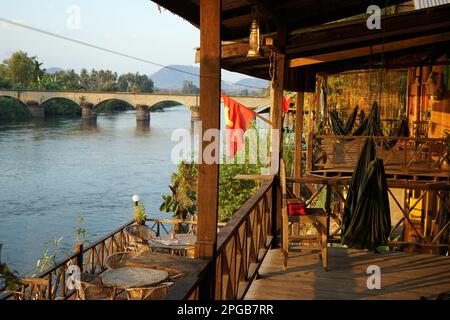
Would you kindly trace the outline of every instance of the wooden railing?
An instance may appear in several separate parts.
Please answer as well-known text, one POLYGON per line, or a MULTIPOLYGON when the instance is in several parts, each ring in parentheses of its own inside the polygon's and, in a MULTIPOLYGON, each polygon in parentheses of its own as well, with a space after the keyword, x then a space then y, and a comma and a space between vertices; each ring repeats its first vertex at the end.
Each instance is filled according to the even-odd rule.
POLYGON ((242 299, 245 295, 256 276, 266 254, 270 248, 274 239, 273 228, 273 203, 274 181, 272 176, 270 181, 266 181, 250 199, 237 211, 233 217, 218 233, 216 257, 205 269, 197 284, 188 292, 184 299, 197 299, 202 297, 201 288, 213 288, 211 296, 203 295, 203 297, 219 300, 229 300, 242 299), (214 268, 213 275, 209 272, 214 268))
MULTIPOLYGON (((265 182, 258 190, 236 213, 228 223, 219 223, 220 232, 218 234, 217 247, 215 263, 214 293, 212 298, 219 299, 242 299, 256 276, 260 266, 274 239, 273 228, 273 204, 274 180, 272 176, 269 181, 265 182)), ((78 266, 82 272, 95 276, 104 271, 107 257, 114 253, 124 251, 130 241, 124 229, 135 222, 130 221, 101 239, 85 248, 81 245, 77 246, 75 252, 52 267, 36 277, 51 280, 51 290, 50 299, 55 300, 64 300, 72 297, 76 291, 68 289, 66 284, 69 276, 68 272, 70 266, 78 266)), ((176 224, 195 225, 197 221, 191 221, 176 219, 147 219, 149 225, 158 235, 170 233, 176 224)), ((199 288, 211 279, 208 270, 214 264, 210 263, 199 275, 199 280, 187 293, 183 298, 188 299, 199 299, 199 288)), ((10 299, 13 295, 5 292, 0 300, 10 299)))
MULTIPOLYGON (((450 144, 450 139, 402 137, 382 137, 370 137, 375 139, 376 147, 377 157, 383 160, 386 170, 393 170, 400 173, 418 170, 426 170, 432 173, 450 173, 450 168, 445 166, 445 162, 450 160, 450 156, 448 152, 450 144)), ((346 136, 324 135, 315 135, 309 138, 311 147, 307 155, 308 171, 337 168, 344 169, 353 169, 357 161, 364 142, 368 137, 364 136, 346 136)))
MULTIPOLYGON (((114 253, 124 251, 129 242, 129 237, 125 232, 125 228, 133 224, 134 220, 128 222, 96 242, 84 248, 82 244, 76 246, 74 253, 55 264, 55 266, 35 276, 39 278, 49 279, 51 284, 51 291, 50 298, 53 300, 63 300, 68 299, 76 292, 69 289, 66 284, 69 276, 68 271, 71 266, 78 266, 82 272, 90 274, 94 277, 104 271, 107 257, 114 253)), ((149 226, 159 235, 167 234, 178 224, 188 225, 191 224, 196 225, 195 221, 176 219, 147 219, 149 226)), ((7 292, 3 293, 0 292, 0 300, 12 298, 12 294, 7 292)))

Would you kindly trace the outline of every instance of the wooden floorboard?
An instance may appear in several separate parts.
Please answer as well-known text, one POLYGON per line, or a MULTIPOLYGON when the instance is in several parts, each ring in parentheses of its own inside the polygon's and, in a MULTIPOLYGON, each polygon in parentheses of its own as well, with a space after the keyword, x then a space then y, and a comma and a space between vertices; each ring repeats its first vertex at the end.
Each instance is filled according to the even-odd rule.
POLYGON ((288 269, 282 272, 282 257, 280 249, 270 250, 259 271, 260 277, 253 282, 245 298, 249 300, 260 299, 296 299, 301 300, 322 299, 326 300, 331 299, 419 299, 423 297, 434 297, 443 292, 450 291, 450 257, 394 252, 378 254, 366 251, 340 248, 329 248, 329 270, 326 272, 322 270, 321 261, 317 252, 309 250, 297 250, 293 249, 289 252, 288 269), (369 290, 367 286, 367 280, 369 276, 366 269, 373 264, 379 266, 381 271, 381 289, 369 290))

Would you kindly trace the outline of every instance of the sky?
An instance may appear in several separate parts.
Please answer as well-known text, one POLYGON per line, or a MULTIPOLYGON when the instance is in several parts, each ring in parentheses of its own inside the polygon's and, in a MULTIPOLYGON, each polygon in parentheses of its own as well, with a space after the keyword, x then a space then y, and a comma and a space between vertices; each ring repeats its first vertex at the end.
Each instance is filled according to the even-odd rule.
MULTIPOLYGON (((162 8, 160 13, 155 2, 145 0, 0 0, 0 18, 14 21, 61 35, 164 65, 178 64, 185 65, 195 65, 195 48, 199 46, 199 30, 183 19, 162 8)), ((16 51, 21 50, 32 56, 36 56, 44 68, 57 67, 79 71, 82 68, 108 69, 119 73, 138 72, 149 75, 161 68, 132 60, 32 31, 0 21, 0 60, 2 61, 16 51)), ((222 73, 222 80, 234 82, 247 76, 226 71, 222 73)))

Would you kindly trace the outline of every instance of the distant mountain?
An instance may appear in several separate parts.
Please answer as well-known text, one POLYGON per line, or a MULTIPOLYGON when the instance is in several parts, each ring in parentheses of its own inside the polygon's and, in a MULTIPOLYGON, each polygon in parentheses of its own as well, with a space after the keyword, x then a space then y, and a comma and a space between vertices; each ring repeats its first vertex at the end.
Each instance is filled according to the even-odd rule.
POLYGON ((169 65, 171 66, 165 67, 154 73, 150 77, 153 81, 156 88, 162 89, 173 90, 182 89, 184 80, 192 81, 195 86, 199 87, 199 68, 194 66, 178 65, 169 65), (181 72, 172 69, 180 70, 184 72, 181 72))
POLYGON ((59 72, 64 71, 64 69, 57 67, 51 67, 47 69, 46 68, 46 73, 51 75, 56 73, 59 72))
POLYGON ((254 78, 244 78, 235 83, 237 84, 235 85, 243 85, 258 88, 267 88, 269 84, 270 83, 266 80, 254 78))
POLYGON ((267 80, 258 79, 256 78, 245 78, 238 81, 232 85, 226 90, 235 94, 242 94, 244 90, 249 95, 258 95, 261 89, 267 89, 269 84, 267 80))
MULTIPOLYGON (((155 86, 161 90, 178 90, 182 88, 184 81, 191 81, 195 86, 199 87, 199 75, 200 71, 199 67, 182 65, 171 65, 161 69, 149 76, 153 81, 155 86)), ((223 80, 221 85, 223 91, 237 93, 248 88, 248 93, 256 93, 260 90, 255 88, 267 88, 268 81, 254 78, 244 78, 235 83, 225 82, 223 80)))

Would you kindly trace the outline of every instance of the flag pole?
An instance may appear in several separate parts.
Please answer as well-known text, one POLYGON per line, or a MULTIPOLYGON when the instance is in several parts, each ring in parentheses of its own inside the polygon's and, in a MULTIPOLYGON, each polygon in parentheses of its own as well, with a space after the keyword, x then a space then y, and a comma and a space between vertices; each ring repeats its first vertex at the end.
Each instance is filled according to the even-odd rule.
POLYGON ((255 116, 264 122, 268 124, 273 127, 273 123, 267 119, 263 117, 257 113, 255 111, 255 116))

